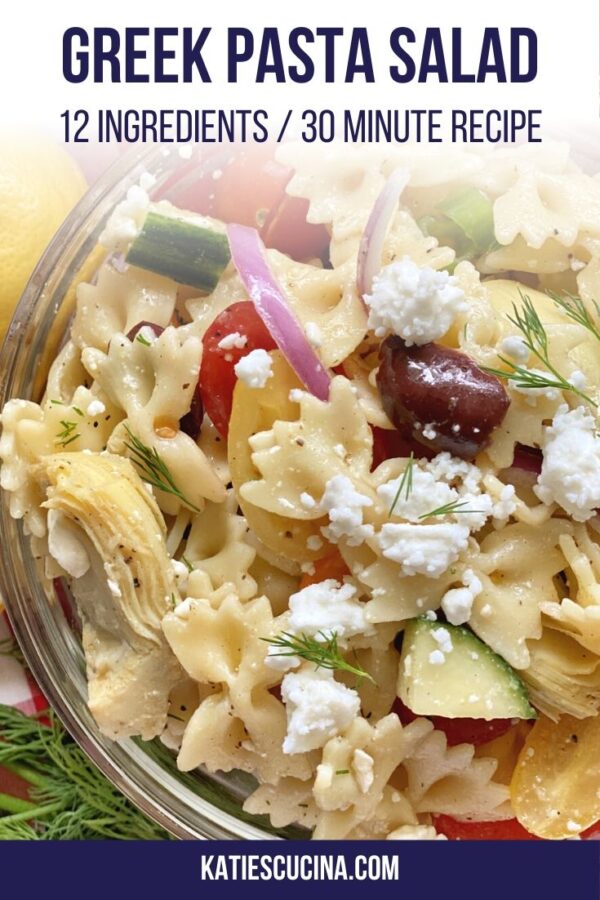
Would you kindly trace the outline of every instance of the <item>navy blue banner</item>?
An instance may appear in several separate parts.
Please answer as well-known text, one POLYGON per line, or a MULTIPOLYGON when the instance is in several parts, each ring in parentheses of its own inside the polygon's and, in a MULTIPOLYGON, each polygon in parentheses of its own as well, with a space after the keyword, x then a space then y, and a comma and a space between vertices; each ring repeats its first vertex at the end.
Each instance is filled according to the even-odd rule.
POLYGON ((533 843, 388 842, 358 843, 301 842, 289 843, 270 841, 249 843, 227 842, 110 842, 46 843, 6 842, 0 845, 2 896, 26 900, 48 896, 80 896, 86 900, 149 900, 181 897, 228 897, 243 884, 244 898, 283 900, 292 897, 329 897, 332 891, 345 898, 365 898, 365 888, 377 890, 377 898, 400 900, 533 900, 542 896, 545 900, 600 900, 600 842, 533 843))

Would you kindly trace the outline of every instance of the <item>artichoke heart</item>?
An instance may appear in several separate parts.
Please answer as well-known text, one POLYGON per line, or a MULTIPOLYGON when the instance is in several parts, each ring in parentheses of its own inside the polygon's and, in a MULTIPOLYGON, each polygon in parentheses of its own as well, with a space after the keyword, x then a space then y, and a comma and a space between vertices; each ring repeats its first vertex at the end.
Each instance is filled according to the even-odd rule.
POLYGON ((103 733, 115 739, 136 735, 149 739, 161 733, 166 723, 169 691, 181 676, 181 669, 162 635, 161 619, 179 598, 165 541, 165 527, 160 510, 128 459, 109 454, 72 453, 54 454, 43 458, 37 471, 47 490, 46 509, 57 511, 79 530, 90 560, 90 567, 82 577, 74 579, 71 585, 83 624, 83 643, 87 665, 90 709, 103 733))

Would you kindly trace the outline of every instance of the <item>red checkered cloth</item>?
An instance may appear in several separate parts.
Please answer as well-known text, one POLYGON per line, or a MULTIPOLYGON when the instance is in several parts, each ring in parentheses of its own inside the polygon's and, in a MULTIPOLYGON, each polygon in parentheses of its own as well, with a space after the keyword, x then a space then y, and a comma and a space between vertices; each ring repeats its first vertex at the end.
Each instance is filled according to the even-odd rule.
MULTIPOLYGON (((48 703, 31 676, 18 661, 9 656, 0 655, 0 704, 14 707, 29 715, 48 709, 48 703)), ((0 641, 7 639, 11 636, 10 628, 5 613, 0 618, 0 641)))

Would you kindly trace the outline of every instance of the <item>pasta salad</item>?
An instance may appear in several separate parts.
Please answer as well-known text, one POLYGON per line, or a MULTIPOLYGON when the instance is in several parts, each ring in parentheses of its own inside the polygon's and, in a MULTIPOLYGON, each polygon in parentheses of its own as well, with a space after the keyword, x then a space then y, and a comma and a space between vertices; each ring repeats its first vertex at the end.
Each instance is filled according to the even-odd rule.
POLYGON ((377 146, 248 148, 181 165, 184 176, 158 188, 146 173, 115 209, 100 239, 106 255, 92 281, 80 284, 69 334, 50 370, 42 403, 13 399, 2 410, 1 481, 15 518, 22 518, 45 579, 66 581, 76 601, 87 667, 89 706, 101 731, 113 739, 159 737, 176 755, 181 771, 248 772, 256 781, 243 809, 268 816, 274 828, 299 823, 318 839, 567 838, 591 836, 600 817, 600 453, 600 181, 572 163, 566 144, 556 142, 490 151, 377 146))

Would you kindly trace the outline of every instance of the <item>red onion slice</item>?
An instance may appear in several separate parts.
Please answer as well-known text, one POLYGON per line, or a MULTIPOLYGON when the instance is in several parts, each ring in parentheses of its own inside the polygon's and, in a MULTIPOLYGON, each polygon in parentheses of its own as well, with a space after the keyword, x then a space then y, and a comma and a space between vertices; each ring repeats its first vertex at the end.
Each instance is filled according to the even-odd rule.
POLYGON ((256 309, 284 356, 308 390, 320 400, 326 401, 329 397, 330 377, 310 344, 302 327, 295 317, 287 302, 283 291, 269 268, 265 255, 265 248, 256 230, 251 227, 229 224, 227 231, 233 262, 256 309))
POLYGON ((517 443, 514 450, 514 457, 512 467, 520 469, 524 471, 539 475, 542 468, 543 456, 542 451, 537 448, 531 447, 517 443))
POLYGON ((380 269, 386 235, 401 195, 410 180, 410 173, 407 169, 397 168, 390 176, 376 200, 362 235, 358 253, 357 268, 357 285, 359 296, 363 297, 371 291, 373 279, 380 269))

